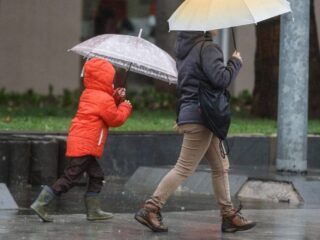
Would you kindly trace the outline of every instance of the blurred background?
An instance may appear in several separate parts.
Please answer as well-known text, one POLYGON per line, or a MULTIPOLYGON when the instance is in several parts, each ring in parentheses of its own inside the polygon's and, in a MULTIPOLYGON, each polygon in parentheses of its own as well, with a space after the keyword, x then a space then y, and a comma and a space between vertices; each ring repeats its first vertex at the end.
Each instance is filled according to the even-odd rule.
MULTIPOLYGON (((96 35, 114 33, 121 34, 138 35, 139 29, 143 29, 143 37, 159 46, 174 57, 174 49, 175 33, 168 31, 167 20, 181 2, 180 0, 53 0, 0 0, 0 36, 1 40, 0 49, 0 100, 3 104, 7 104, 12 94, 32 96, 41 95, 49 96, 49 100, 58 95, 64 96, 66 103, 76 100, 81 89, 81 82, 80 73, 84 62, 78 55, 68 52, 71 47, 83 41, 96 35)), ((245 110, 255 117, 276 119, 277 109, 279 54, 279 34, 280 18, 273 18, 256 26, 252 25, 236 28, 236 41, 245 63, 237 80, 229 89, 238 105, 233 105, 236 110, 245 110)), ((320 109, 317 105, 320 101, 320 70, 319 39, 318 34, 320 30, 320 2, 312 0, 311 11, 310 85, 309 118, 320 119, 320 109)), ((175 87, 147 77, 129 73, 128 90, 132 97, 144 91, 148 92, 165 94, 165 106, 174 109, 175 93, 175 87)), ((215 41, 222 47, 226 59, 234 52, 230 30, 220 30, 220 34, 215 41)), ((120 77, 125 75, 124 71, 118 70, 120 77)), ((162 103, 153 103, 152 107, 156 107, 162 103)))
MULTIPOLYGON (((0 182, 8 183, 20 206, 28 207, 39 189, 30 187, 24 191, 14 190, 13 186, 37 186, 46 182, 43 177, 49 176, 51 181, 61 174, 67 161, 64 156, 65 148, 65 137, 77 107, 82 88, 82 79, 80 75, 84 62, 80 56, 67 51, 73 46, 94 36, 102 34, 125 34, 137 36, 140 29, 143 29, 142 37, 163 49, 174 58, 174 44, 177 33, 169 32, 167 20, 180 4, 180 0, 0 0, 0 159, 0 182), (41 177, 31 179, 28 175, 41 177)), ((277 121, 279 77, 280 17, 276 17, 255 25, 242 26, 235 29, 235 35, 238 48, 244 60, 244 65, 237 79, 230 87, 233 115, 231 129, 231 165, 245 167, 251 175, 260 176, 259 168, 275 169, 277 161, 277 130, 277 121)), ((134 107, 133 114, 125 125, 111 131, 124 131, 111 133, 108 150, 104 155, 104 169, 113 182, 105 188, 112 190, 110 205, 114 204, 116 211, 127 211, 134 208, 128 202, 132 201, 136 205, 139 199, 133 198, 123 190, 124 183, 138 167, 172 165, 178 156, 181 136, 173 133, 176 116, 176 86, 130 72, 128 76, 123 70, 117 69, 118 78, 127 78, 127 94, 134 107)), ((312 201, 318 201, 319 197, 315 195, 320 173, 319 149, 320 137, 320 53, 319 49, 320 15, 320 0, 310 0, 309 98, 308 139, 308 156, 301 160, 308 161, 308 170, 311 174, 306 181, 312 185, 310 189, 300 185, 312 201), (319 175, 313 176, 314 171, 319 175)), ((214 40, 222 48, 226 61, 234 51, 230 29, 222 29, 214 40)), ((172 209, 177 209, 183 206, 191 210, 195 206, 208 206, 204 204, 187 205, 173 201, 172 209)), ((301 144, 303 151, 296 148, 293 153, 306 152, 307 144, 301 144)), ((79 191, 75 190, 70 198, 79 200, 79 191)), ((290 131, 299 133, 300 128, 293 125, 290 131)), ((71 207, 67 205, 61 212, 71 207)), ((288 105, 297 106, 289 101, 288 105)), ((236 174, 234 181, 239 182, 236 174)))

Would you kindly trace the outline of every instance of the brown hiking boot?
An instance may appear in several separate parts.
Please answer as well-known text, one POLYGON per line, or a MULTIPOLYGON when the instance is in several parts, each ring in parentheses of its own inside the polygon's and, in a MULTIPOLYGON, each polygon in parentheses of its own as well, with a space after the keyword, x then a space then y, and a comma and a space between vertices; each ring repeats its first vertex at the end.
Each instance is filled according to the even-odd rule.
POLYGON ((240 211, 241 211, 242 206, 240 205, 241 206, 237 209, 233 209, 229 214, 222 216, 222 223, 221 228, 222 232, 231 233, 233 233, 237 231, 243 231, 248 230, 254 227, 257 224, 254 222, 249 220, 242 216, 240 211))
POLYGON ((162 220, 162 216, 160 210, 160 208, 156 206, 151 203, 146 203, 135 215, 135 219, 140 223, 146 226, 152 230, 154 232, 167 232, 168 228, 163 224, 162 220))

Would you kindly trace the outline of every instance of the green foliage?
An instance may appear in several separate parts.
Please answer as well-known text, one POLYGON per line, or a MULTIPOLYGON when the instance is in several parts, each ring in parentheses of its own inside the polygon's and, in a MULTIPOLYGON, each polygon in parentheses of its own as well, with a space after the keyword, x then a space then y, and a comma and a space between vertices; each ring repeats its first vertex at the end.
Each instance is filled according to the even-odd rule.
MULTIPOLYGON (((78 104, 80 93, 79 91, 75 91, 71 92, 65 89, 63 95, 55 96, 53 94, 53 88, 49 86, 49 95, 43 95, 35 93, 34 91, 30 89, 24 93, 13 93, 15 92, 7 93, 4 88, 0 90, 0 106, 7 108, 7 112, 14 111, 22 111, 29 108, 36 109, 46 109, 53 114, 56 109, 58 113, 61 108, 75 109, 78 104)), ((31 113, 34 114, 34 112, 31 113)))
MULTIPOLYGON (((53 96, 53 87, 47 95, 36 94, 31 90, 21 94, 13 93, 8 93, 3 89, 0 90, 0 131, 38 131, 51 132, 60 131, 64 132, 68 131, 71 120, 77 108, 81 91, 71 91, 65 90, 61 96, 53 96)), ((168 93, 158 92, 152 88, 147 88, 140 93, 134 92, 128 92, 128 98, 133 103, 134 109, 133 113, 130 118, 122 127, 113 129, 111 131, 173 131, 176 117, 175 111, 176 97, 168 93)), ((244 92, 237 98, 232 98, 233 116, 230 130, 230 134, 264 134, 268 135, 276 133, 277 129, 276 121, 272 120, 252 118, 248 112, 252 103, 252 97, 248 92, 244 92)), ((309 133, 320 134, 320 120, 309 121, 309 133)))
MULTIPOLYGON (((67 132, 73 115, 65 116, 62 115, 58 116, 34 115, 36 116, 24 115, 20 115, 12 114, 10 119, 6 119, 6 117, 0 117, 0 131, 30 131, 53 132, 67 132)), ((167 131, 172 132, 175 124, 176 115, 174 111, 170 110, 134 110, 132 115, 126 123, 119 128, 114 128, 110 131, 150 131, 154 132, 163 131, 167 131)), ((276 121, 272 120, 249 118, 242 118, 236 116, 232 118, 232 122, 230 130, 230 134, 259 134, 268 135, 275 134, 277 130, 276 121)), ((320 120, 315 121, 310 121, 309 128, 309 133, 316 134, 320 134, 320 120)), ((1 106, 0 108, 0 116, 3 116, 1 106)))
POLYGON ((169 93, 157 91, 154 87, 150 87, 145 89, 140 93, 138 92, 128 91, 128 98, 132 103, 135 108, 136 109, 140 110, 144 110, 149 109, 149 110, 162 109, 175 109, 176 101, 176 96, 173 95, 169 93))
POLYGON ((238 97, 231 97, 231 106, 232 110, 235 114, 244 116, 248 116, 251 110, 252 105, 253 101, 253 97, 252 96, 248 90, 245 90, 239 94, 238 97))
MULTIPOLYGON (((50 111, 54 111, 53 109, 56 109, 58 113, 61 108, 76 109, 78 104, 81 92, 78 90, 72 91, 65 89, 62 95, 57 96, 53 95, 53 87, 49 86, 49 95, 37 94, 33 90, 29 90, 24 93, 7 93, 4 88, 0 90, 0 106, 20 110, 29 107, 43 109, 41 108, 52 109, 50 111)), ((136 110, 137 109, 143 110, 147 109, 151 110, 156 109, 175 109, 176 99, 174 95, 164 92, 158 92, 155 88, 151 87, 147 88, 140 92, 128 91, 127 93, 127 97, 133 104, 136 110)))

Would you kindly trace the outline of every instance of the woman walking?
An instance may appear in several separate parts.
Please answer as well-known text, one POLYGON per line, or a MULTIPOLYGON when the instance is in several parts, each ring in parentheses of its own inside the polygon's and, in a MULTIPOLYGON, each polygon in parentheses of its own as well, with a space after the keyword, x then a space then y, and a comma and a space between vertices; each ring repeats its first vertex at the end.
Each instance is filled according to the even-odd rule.
POLYGON ((206 158, 212 170, 212 180, 214 192, 219 205, 222 219, 221 231, 225 232, 232 232, 250 229, 256 224, 242 216, 239 209, 234 209, 231 199, 230 192, 228 175, 229 163, 228 157, 221 154, 221 150, 219 146, 220 141, 209 129, 205 127, 199 106, 199 100, 198 96, 199 82, 204 79, 211 84, 214 89, 226 89, 236 77, 242 65, 242 59, 239 52, 235 52, 225 67, 221 49, 212 42, 212 37, 217 34, 216 30, 211 32, 179 32, 177 38, 175 50, 176 54, 178 74, 178 83, 177 87, 179 100, 179 105, 177 123, 179 132, 184 134, 180 155, 175 166, 161 181, 150 199, 147 200, 144 205, 135 215, 135 219, 155 232, 164 232, 168 231, 168 227, 163 224, 162 219, 161 210, 169 198, 185 179, 191 175, 196 169, 203 157, 206 158))

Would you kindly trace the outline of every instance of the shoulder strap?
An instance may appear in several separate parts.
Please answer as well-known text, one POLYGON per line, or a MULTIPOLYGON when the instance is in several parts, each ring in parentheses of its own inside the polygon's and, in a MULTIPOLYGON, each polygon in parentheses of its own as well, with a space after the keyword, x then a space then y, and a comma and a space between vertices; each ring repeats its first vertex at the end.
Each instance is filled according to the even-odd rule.
MULTIPOLYGON (((203 68, 202 53, 204 46, 206 41, 202 41, 200 49, 199 56, 200 68, 203 74, 206 76, 206 74, 203 68)), ((202 82, 207 84, 209 83, 206 83, 205 79, 200 78, 200 82, 202 82)))
MULTIPOLYGON (((200 56, 200 66, 202 71, 203 71, 202 66, 202 60, 201 56, 203 47, 206 41, 207 40, 201 40, 196 42, 195 42, 191 49, 189 50, 188 55, 192 50, 192 49, 200 43, 201 43, 200 56)), ((181 95, 179 90, 178 89, 177 87, 177 96, 178 100, 177 101, 176 111, 177 119, 176 117, 176 122, 178 122, 179 113, 180 109, 181 102, 180 99, 181 95)))
POLYGON ((202 61, 202 52, 205 42, 204 40, 201 44, 199 55, 200 61, 200 67, 203 72, 202 61))
MULTIPOLYGON (((219 147, 221 155, 223 159, 227 156, 229 155, 230 151, 229 143, 227 139, 220 139, 219 137, 219 147)), ((205 76, 206 74, 203 69, 202 60, 202 52, 205 42, 204 40, 201 44, 200 52, 199 55, 200 61, 200 65, 201 71, 202 71, 205 76)), ((201 78, 200 77, 199 89, 201 84, 205 83, 205 80, 201 78)))

